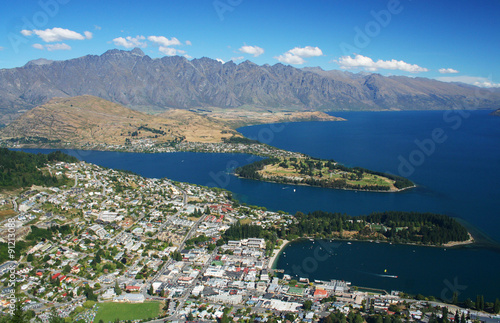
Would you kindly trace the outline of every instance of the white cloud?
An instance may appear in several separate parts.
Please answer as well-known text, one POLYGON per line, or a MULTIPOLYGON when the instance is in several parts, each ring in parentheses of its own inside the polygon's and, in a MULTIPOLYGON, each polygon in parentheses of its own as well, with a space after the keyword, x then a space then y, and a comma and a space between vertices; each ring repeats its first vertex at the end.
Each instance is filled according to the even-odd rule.
POLYGON ((438 70, 440 72, 438 73, 445 74, 450 74, 459 73, 459 71, 451 68, 442 68, 438 70))
POLYGON ((257 57, 263 54, 264 53, 264 49, 260 47, 256 46, 250 46, 246 45, 239 48, 239 50, 240 52, 253 55, 255 57, 257 57))
POLYGON ((244 58, 244 56, 239 56, 237 57, 233 57, 232 56, 231 61, 235 62, 241 60, 245 59, 244 58))
POLYGON ((50 44, 43 45, 38 43, 32 45, 33 48, 41 50, 47 49, 48 51, 65 50, 71 50, 71 46, 68 45, 64 43, 50 44))
POLYGON ((88 31, 85 31, 84 34, 85 38, 88 39, 92 39, 93 35, 93 33, 88 31))
POLYGON ((181 44, 179 40, 177 38, 173 37, 170 39, 167 38, 163 36, 149 36, 147 39, 150 41, 155 43, 161 46, 165 47, 179 45, 181 44))
POLYGON ((63 50, 71 50, 71 47, 68 45, 64 43, 60 43, 56 44, 49 44, 45 45, 45 46, 48 51, 63 50))
POLYGON ((185 43, 186 45, 191 46, 192 44, 192 42, 188 40, 186 40, 185 43))
POLYGON ((146 42, 144 42, 145 38, 144 36, 139 36, 139 35, 135 37, 127 36, 126 38, 120 37, 113 39, 114 44, 118 46, 121 46, 126 48, 141 47, 143 48, 147 46, 146 42))
POLYGON ((305 61, 302 57, 291 54, 293 53, 287 52, 283 54, 274 58, 281 62, 289 64, 303 64, 306 62, 305 61))
POLYGON ((187 54, 184 54, 183 56, 188 59, 192 59, 193 57, 187 54))
POLYGON ((4 49, 5 48, 0 46, 0 51, 3 51, 4 49))
POLYGON ((323 54, 322 50, 318 47, 307 46, 302 48, 296 47, 288 51, 281 55, 274 58, 281 62, 289 64, 296 64, 300 65, 305 63, 304 57, 311 57, 322 56, 323 54))
POLYGON ((225 61, 219 58, 216 58, 216 61, 221 62, 223 64, 225 64, 225 61))
POLYGON ((96 30, 100 30, 103 28, 101 26, 95 25, 94 24, 94 29, 96 30))
POLYGON ((66 40, 79 40, 90 39, 92 34, 87 31, 84 32, 85 36, 77 32, 67 29, 55 27, 56 28, 41 30, 22 30, 21 33, 25 36, 30 36, 34 34, 36 35, 45 42, 56 42, 66 40), (90 38, 87 37, 90 33, 90 38))
POLYGON ((426 72, 429 70, 427 68, 421 67, 415 64, 410 64, 403 61, 399 61, 394 59, 385 61, 383 60, 373 61, 371 58, 357 54, 356 54, 354 58, 350 56, 344 56, 340 57, 338 61, 336 61, 339 66, 343 69, 363 68, 368 71, 376 71, 380 69, 399 70, 414 73, 422 72, 426 72))
POLYGON ((318 47, 307 46, 303 48, 296 47, 291 50, 287 51, 293 55, 298 56, 303 58, 306 57, 310 57, 321 56, 323 55, 322 50, 318 47))
POLYGON ((183 54, 187 53, 183 50, 181 50, 169 47, 160 46, 159 49, 160 52, 168 56, 171 56, 183 54))
MULTIPOLYGON (((186 51, 169 47, 171 46, 175 46, 182 45, 182 44, 176 37, 172 37, 171 39, 166 38, 168 37, 160 36, 148 36, 147 39, 152 42, 158 45, 159 45, 159 51, 167 56, 182 55, 184 54, 185 57, 189 59, 193 57, 186 54, 186 51)), ((186 45, 191 45, 191 41, 186 41, 186 45)))
POLYGON ((495 83, 490 79, 484 77, 466 76, 442 76, 444 77, 440 77, 436 78, 437 80, 445 82, 459 82, 485 88, 496 88, 500 87, 500 83, 495 83))

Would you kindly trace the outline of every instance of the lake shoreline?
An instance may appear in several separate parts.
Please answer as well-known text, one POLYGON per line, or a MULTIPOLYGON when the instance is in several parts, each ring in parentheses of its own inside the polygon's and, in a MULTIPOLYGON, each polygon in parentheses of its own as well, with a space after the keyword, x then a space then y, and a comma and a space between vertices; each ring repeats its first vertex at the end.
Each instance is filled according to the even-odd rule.
POLYGON ((281 255, 283 251, 288 244, 292 242, 293 241, 285 240, 287 239, 283 240, 281 245, 279 249, 277 249, 273 250, 273 254, 269 260, 268 265, 268 269, 276 269, 277 261, 281 255))
POLYGON ((241 179, 251 180, 255 181, 271 183, 286 185, 297 186, 301 186, 314 187, 335 190, 339 190, 360 192, 383 193, 399 193, 403 191, 418 187, 416 184, 411 186, 396 190, 389 190, 385 191, 381 190, 365 190, 361 189, 343 188, 324 187, 320 186, 307 184, 303 183, 292 183, 280 182, 268 180, 264 180, 252 179, 241 176, 237 174, 233 173, 234 176, 241 179))

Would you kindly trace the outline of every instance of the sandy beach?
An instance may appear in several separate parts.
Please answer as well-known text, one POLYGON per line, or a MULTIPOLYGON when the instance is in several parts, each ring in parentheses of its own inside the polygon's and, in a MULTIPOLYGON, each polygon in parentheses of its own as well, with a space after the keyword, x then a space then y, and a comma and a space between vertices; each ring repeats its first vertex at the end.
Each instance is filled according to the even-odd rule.
POLYGON ((471 244, 475 242, 475 241, 472 235, 469 232, 469 239, 465 241, 452 241, 442 245, 444 246, 442 247, 451 247, 463 245, 471 244))
POLYGON ((273 251, 273 255, 270 257, 267 268, 270 269, 272 269, 274 263, 277 257, 290 241, 286 240, 283 240, 283 241, 280 248, 273 251))

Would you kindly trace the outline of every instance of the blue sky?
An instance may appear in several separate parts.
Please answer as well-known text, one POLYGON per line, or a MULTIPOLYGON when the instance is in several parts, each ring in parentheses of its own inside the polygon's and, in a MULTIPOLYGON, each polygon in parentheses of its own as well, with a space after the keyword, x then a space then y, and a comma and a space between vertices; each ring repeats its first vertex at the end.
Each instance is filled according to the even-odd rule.
POLYGON ((1 5, 2 15, 0 34, 0 68, 20 67, 30 60, 41 58, 61 60, 92 54, 99 55, 112 48, 128 50, 139 46, 148 56, 183 55, 190 59, 205 57, 239 63, 247 59, 259 65, 282 63, 297 67, 318 66, 326 70, 339 69, 355 72, 365 71, 383 74, 433 78, 448 81, 459 81, 482 86, 500 86, 500 18, 500 1, 396 0, 381 1, 375 0, 358 1, 338 0, 297 1, 293 0, 281 1, 240 0, 128 1, 31 0, 22 2, 6 1, 1 5))

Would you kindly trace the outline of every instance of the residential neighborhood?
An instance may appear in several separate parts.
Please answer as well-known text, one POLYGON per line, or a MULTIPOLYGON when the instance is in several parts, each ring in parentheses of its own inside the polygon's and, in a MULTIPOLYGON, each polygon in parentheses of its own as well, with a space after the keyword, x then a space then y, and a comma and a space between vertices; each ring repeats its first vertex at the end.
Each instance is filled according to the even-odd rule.
MULTIPOLYGON (((266 321, 314 322, 327 319, 333 312, 348 316, 358 315, 363 320, 374 315, 394 315, 399 320, 430 322, 434 316, 447 315, 452 322, 457 316, 465 321, 499 319, 446 304, 404 298, 403 292, 362 290, 341 279, 324 281, 284 274, 272 266, 287 240, 267 241, 263 238, 225 239, 223 234, 236 223, 251 223, 263 227, 294 225, 294 217, 284 212, 272 212, 263 208, 241 205, 224 190, 161 179, 145 178, 134 174, 101 167, 83 162, 72 163, 58 162, 47 166, 51 174, 68 178, 71 184, 60 188, 34 186, 14 196, 0 196, 3 211, 11 209, 12 217, 2 217, 0 235, 2 242, 8 241, 10 227, 15 227, 16 243, 30 245, 25 252, 5 261, 0 266, 0 273, 3 285, 0 301, 4 313, 11 309, 13 288, 8 281, 15 277, 16 296, 22 303, 23 309, 31 313, 33 321, 47 322, 54 311, 68 322, 96 322, 108 304, 124 304, 128 306, 152 304, 157 308, 143 322, 225 321, 230 320, 245 322, 266 321)), ((115 319, 127 320, 123 313, 115 313, 115 319)))

